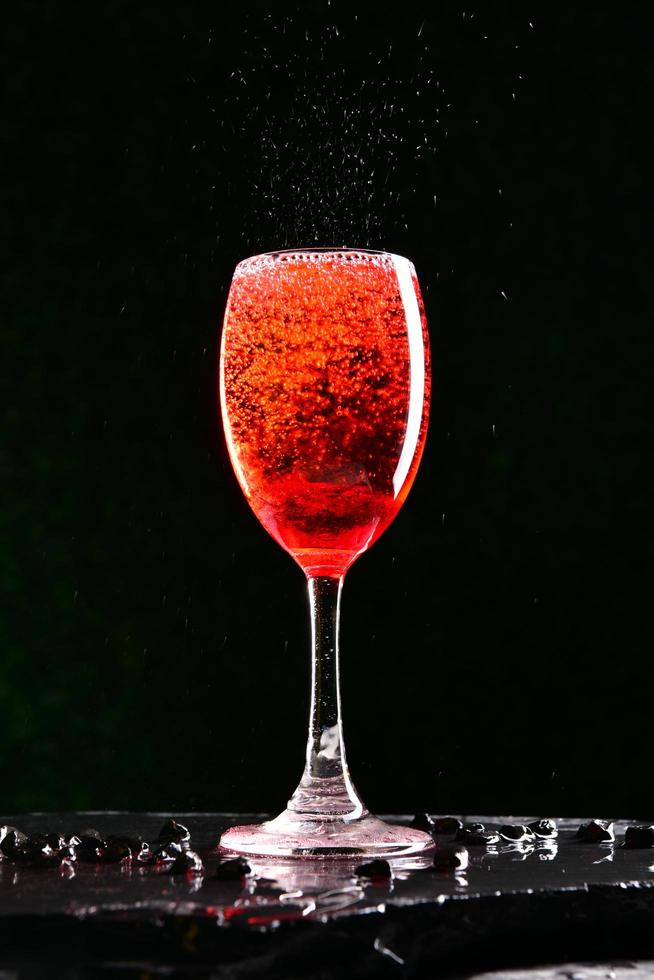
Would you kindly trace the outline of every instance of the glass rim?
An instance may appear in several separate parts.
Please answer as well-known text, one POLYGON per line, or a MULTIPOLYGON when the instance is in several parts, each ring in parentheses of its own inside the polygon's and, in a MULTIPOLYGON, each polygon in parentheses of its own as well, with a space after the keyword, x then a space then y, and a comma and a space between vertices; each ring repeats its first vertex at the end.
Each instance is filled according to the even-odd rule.
POLYGON ((408 257, 386 250, 342 245, 344 246, 322 246, 310 247, 306 246, 291 248, 276 249, 255 254, 245 257, 238 262, 236 266, 262 258, 274 258, 289 255, 344 253, 357 254, 386 257, 400 260, 413 264, 408 257))

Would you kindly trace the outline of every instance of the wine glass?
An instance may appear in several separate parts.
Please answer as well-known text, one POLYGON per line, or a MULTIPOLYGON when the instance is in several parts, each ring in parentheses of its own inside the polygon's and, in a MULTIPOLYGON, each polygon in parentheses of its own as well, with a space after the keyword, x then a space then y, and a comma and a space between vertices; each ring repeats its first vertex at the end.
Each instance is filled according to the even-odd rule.
POLYGON ((234 852, 267 856, 411 855, 434 845, 430 836, 415 829, 386 824, 368 812, 351 781, 344 752, 339 685, 339 621, 341 590, 346 571, 391 523, 407 496, 420 461, 427 429, 430 384, 429 351, 425 314, 415 270, 409 259, 390 253, 349 247, 276 251, 247 258, 236 266, 225 311, 220 364, 220 399, 227 446, 239 484, 259 521, 301 567, 307 577, 312 629, 312 691, 305 771, 284 812, 266 823, 230 828, 221 838, 221 846, 234 852))

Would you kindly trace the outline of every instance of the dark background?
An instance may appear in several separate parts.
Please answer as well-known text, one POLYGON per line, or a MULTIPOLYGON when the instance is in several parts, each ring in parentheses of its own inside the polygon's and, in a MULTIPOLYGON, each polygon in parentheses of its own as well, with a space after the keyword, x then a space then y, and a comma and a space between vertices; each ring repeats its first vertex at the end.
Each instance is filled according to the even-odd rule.
POLYGON ((216 390, 220 320, 233 266, 247 254, 288 245, 350 244, 390 249, 415 259, 429 315, 435 378, 431 427, 424 461, 409 502, 382 540, 353 567, 346 584, 342 643, 345 724, 351 770, 365 801, 377 810, 652 816, 650 613, 649 350, 651 236, 644 199, 651 172, 643 157, 650 128, 648 26, 631 22, 623 8, 552 13, 544 3, 499 3, 466 13, 465 5, 257 4, 118 2, 108 5, 16 4, 5 30, 5 110, 0 123, 7 258, 2 262, 2 504, 0 508, 0 797, 3 808, 281 809, 301 774, 308 700, 307 622, 302 574, 252 517, 231 473, 219 425, 216 390))

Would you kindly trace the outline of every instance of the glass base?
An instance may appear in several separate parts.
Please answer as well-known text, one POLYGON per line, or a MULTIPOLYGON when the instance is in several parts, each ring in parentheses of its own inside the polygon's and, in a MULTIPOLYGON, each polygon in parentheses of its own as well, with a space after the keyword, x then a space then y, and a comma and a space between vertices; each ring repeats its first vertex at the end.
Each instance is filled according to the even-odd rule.
POLYGON ((387 857, 418 854, 436 847, 430 835, 415 829, 388 824, 366 812, 355 819, 322 818, 287 810, 272 820, 256 825, 237 826, 225 831, 220 840, 220 848, 233 853, 269 857, 326 858, 350 858, 354 856, 387 857))

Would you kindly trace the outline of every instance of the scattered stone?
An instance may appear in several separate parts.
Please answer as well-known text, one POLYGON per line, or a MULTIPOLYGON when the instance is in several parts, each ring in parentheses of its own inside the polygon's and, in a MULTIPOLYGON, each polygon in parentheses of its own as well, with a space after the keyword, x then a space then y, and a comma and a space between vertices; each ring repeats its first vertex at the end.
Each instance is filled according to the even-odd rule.
POLYGON ((215 875, 219 880, 230 881, 241 880, 251 874, 251 866, 244 858, 238 857, 226 860, 218 864, 215 875))
POLYGON ((437 850, 434 856, 433 862, 433 866, 436 870, 443 871, 463 871, 468 867, 469 861, 469 855, 466 847, 459 845, 445 845, 437 850))
POLYGON ((500 837, 508 841, 515 843, 521 843, 533 840, 535 835, 527 826, 518 824, 506 824, 500 827, 499 832, 500 837))
POLYGON ((58 832, 25 834, 13 827, 5 825, 0 827, 0 857, 14 861, 40 867, 60 865, 62 861, 83 861, 105 863, 116 863, 135 860, 145 863, 178 863, 178 869, 195 872, 202 870, 202 862, 194 851, 186 862, 178 862, 181 855, 189 849, 190 834, 187 828, 171 819, 163 825, 154 852, 150 851, 149 844, 138 835, 111 835, 105 839, 96 828, 88 828, 80 833, 67 837, 58 832))
POLYGON ((166 863, 174 861, 183 853, 184 849, 181 844, 171 841, 167 843, 159 843, 152 849, 140 855, 138 859, 143 863, 148 864, 153 863, 157 864, 162 863, 166 863))
POLYGON ((93 838, 98 842, 98 846, 105 846, 105 840, 103 836, 97 829, 93 828, 89 828, 82 830, 79 836, 82 840, 86 838, 93 838))
POLYGON ((419 813, 414 816, 411 825, 412 828, 424 831, 433 835, 444 835, 455 834, 463 825, 461 821, 457 818, 448 816, 442 817, 433 817, 426 813, 419 813))
POLYGON ((149 845, 138 835, 109 835, 106 839, 106 846, 117 845, 123 845, 128 847, 132 850, 137 852, 149 845))
POLYGON ((133 859, 143 860, 150 852, 149 844, 139 836, 121 835, 109 835, 106 840, 106 849, 112 851, 128 848, 133 859))
POLYGON ((490 846, 498 843, 500 839, 498 834, 491 832, 486 832, 484 829, 480 831, 475 828, 484 826, 480 824, 468 824, 459 829, 454 840, 467 846, 490 846))
POLYGON ((27 840, 27 835, 13 827, 3 827, 2 829, 6 832, 0 842, 0 850, 5 857, 12 859, 16 856, 18 849, 22 847, 27 840))
POLYGON ((528 824, 527 827, 536 837, 545 839, 548 838, 554 838, 558 836, 558 832, 556 822, 550 819, 540 818, 528 824))
POLYGON ((134 855, 132 849, 123 841, 118 839, 111 843, 108 842, 101 855, 100 860, 103 863, 118 863, 126 861, 131 861, 134 855))
POLYGON ((74 848, 75 854, 78 860, 86 862, 98 862, 102 857, 107 843, 95 829, 88 829, 70 838, 69 845, 74 848))
POLYGON ((0 828, 0 842, 2 842, 7 835, 12 831, 17 829, 13 827, 8 825, 2 825, 0 828))
POLYGON ((383 859, 375 859, 371 861, 360 865, 355 869, 355 873, 359 876, 375 879, 388 879, 392 877, 392 872, 389 862, 383 859))
POLYGON ((57 851, 62 860, 71 861, 77 861, 77 846, 73 842, 79 840, 74 836, 68 839, 63 838, 64 843, 57 851))
POLYGON ((167 869, 167 873, 174 874, 202 874, 204 871, 204 867, 199 855, 195 852, 189 849, 180 851, 180 852, 171 865, 167 869))
POLYGON ((647 848, 654 847, 654 825, 639 825, 627 827, 625 831, 624 848, 647 848))
POLYGON ((576 838, 582 842, 591 843, 597 843, 612 842, 614 838, 613 822, 602 820, 592 820, 585 824, 581 824, 576 834, 576 838))
POLYGON ((433 819, 432 824, 432 833, 438 835, 443 835, 456 834, 463 826, 462 821, 455 817, 447 816, 433 819))
POLYGON ((52 848, 48 842, 47 835, 39 834, 31 834, 17 845, 12 856, 12 860, 36 867, 47 867, 59 865, 63 857, 52 848))
POLYGON ((97 859, 104 863, 119 863, 124 861, 139 860, 143 861, 149 854, 149 845, 140 836, 122 835, 109 835, 104 842, 99 841, 98 838, 89 838, 91 853, 93 849, 93 842, 96 842, 97 859), (103 842, 103 847, 99 846, 103 842))
POLYGON ((433 825, 433 819, 426 813, 419 813, 414 816, 410 826, 414 829, 420 830, 428 833, 432 833, 433 825))
POLYGON ((188 828, 172 819, 168 819, 163 825, 159 833, 158 838, 159 842, 164 843, 175 843, 179 844, 184 848, 190 847, 191 837, 188 828))
POLYGON ((40 850, 24 847, 19 851, 14 859, 15 861, 26 864, 34 868, 42 868, 59 867, 62 862, 62 856, 53 852, 48 848, 40 850))

